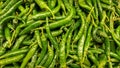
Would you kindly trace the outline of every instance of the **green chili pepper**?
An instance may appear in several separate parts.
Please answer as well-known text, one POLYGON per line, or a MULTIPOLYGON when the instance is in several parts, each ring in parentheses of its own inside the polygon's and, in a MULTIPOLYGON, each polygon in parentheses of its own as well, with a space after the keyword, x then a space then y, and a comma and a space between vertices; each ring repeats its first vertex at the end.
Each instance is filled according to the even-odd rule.
POLYGON ((39 45, 34 44, 36 45, 32 46, 32 47, 27 54, 23 60, 22 64, 21 64, 20 68, 24 68, 28 62, 34 54, 38 46, 39 45))
POLYGON ((52 11, 43 0, 35 0, 35 1, 42 10, 44 8, 50 11, 53 16, 53 19, 55 17, 52 11))
MULTIPOLYGON (((45 12, 41 12, 37 14, 33 15, 31 19, 37 19, 44 18, 48 16, 51 16, 51 12, 47 11, 45 12)), ((52 10, 53 15, 54 14, 58 12, 60 8, 60 4, 61 4, 59 0, 58 2, 58 6, 52 10)))
POLYGON ((88 55, 88 56, 95 65, 98 66, 99 64, 98 59, 92 54, 88 55))
POLYGON ((47 51, 47 48, 48 42, 43 32, 42 30, 41 43, 42 41, 42 47, 43 45, 42 50, 36 62, 35 66, 36 66, 41 62, 45 55, 47 51))
POLYGON ((115 58, 116 59, 120 60, 119 55, 115 54, 117 53, 111 52, 110 51, 110 56, 115 58))
POLYGON ((56 40, 52 35, 50 31, 49 25, 48 22, 48 18, 46 18, 46 31, 48 35, 48 37, 56 49, 57 51, 58 49, 58 44, 56 40))
POLYGON ((20 18, 16 16, 9 16, 4 18, 0 21, 0 24, 6 24, 4 22, 7 20, 14 18, 20 20, 24 23, 26 22, 24 21, 20 18))
POLYGON ((12 56, 24 53, 25 53, 30 49, 19 49, 21 50, 11 51, 6 53, 0 56, 0 59, 6 58, 12 56))
MULTIPOLYGON (((8 10, 10 11, 8 11, 4 14, 1 16, 0 15, 0 20, 4 19, 4 17, 6 17, 12 13, 22 2, 22 0, 19 1, 8 10)), ((1 22, 0 24, 2 24, 1 22)))
POLYGON ((41 44, 40 34, 39 30, 35 30, 35 35, 40 48, 42 48, 42 42, 41 44))
POLYGON ((4 14, 7 10, 8 11, 11 7, 12 6, 18 1, 16 0, 17 1, 12 0, 8 0, 4 3, 5 4, 0 7, 2 8, 3 7, 5 8, 0 12, 0 15, 4 14), (4 6, 5 6, 6 7, 4 7, 4 6))
MULTIPOLYGON (((13 2, 10 0, 6 0, 0 7, 2 9, 4 8, 5 10, 5 7, 10 1, 13 2)), ((3 11, 4 10, 2 10, 2 11, 3 11)))
POLYGON ((68 34, 69 31, 67 31, 66 34, 63 35, 60 45, 60 50, 59 54, 60 60, 60 67, 66 67, 66 59, 65 48, 65 44, 67 40, 66 41, 68 34))
POLYGON ((79 40, 78 45, 78 55, 81 68, 82 66, 82 62, 81 62, 83 58, 83 49, 85 41, 86 35, 86 27, 85 30, 82 36, 79 40))
POLYGON ((12 49, 12 51, 14 51, 18 49, 19 49, 20 45, 26 36, 27 35, 24 35, 20 37, 16 42, 12 49))
POLYGON ((79 5, 84 8, 88 10, 91 10, 91 7, 86 4, 85 1, 86 0, 78 0, 79 5))
POLYGON ((78 13, 81 18, 82 21, 80 30, 79 31, 77 35, 74 40, 74 42, 78 42, 77 41, 81 36, 84 30, 85 25, 85 21, 82 13, 79 9, 78 12, 78 13))
POLYGON ((11 64, 11 63, 20 61, 24 56, 24 54, 21 54, 16 56, 5 58, 6 59, 1 59, 0 61, 0 65, 2 65, 11 64))
POLYGON ((46 66, 43 66, 47 60, 48 58, 48 54, 46 54, 40 63, 39 66, 44 67, 46 66))
POLYGON ((5 29, 5 37, 7 40, 9 44, 8 47, 12 46, 11 45, 11 33, 9 28, 7 26, 5 29))
POLYGON ((46 67, 50 67, 49 66, 51 63, 54 57, 54 53, 52 47, 51 49, 50 45, 48 45, 48 57, 44 65, 42 66, 46 67))
POLYGON ((29 32, 30 30, 35 28, 41 25, 43 22, 39 21, 35 21, 37 22, 31 24, 22 30, 19 35, 22 35, 29 32))
POLYGON ((34 68, 35 66, 35 64, 37 60, 38 50, 37 50, 34 55, 33 55, 29 66, 30 68, 34 68))
POLYGON ((71 10, 70 8, 70 13, 67 17, 63 19, 49 24, 50 29, 54 29, 62 26, 69 23, 70 19, 71 20, 74 13, 74 9, 71 7, 70 6, 71 10), (59 24, 59 25, 58 26, 58 24, 59 24))
POLYGON ((92 25, 91 24, 88 30, 88 33, 86 39, 83 49, 83 60, 82 58, 83 61, 81 62, 84 62, 84 58, 86 57, 89 46, 90 46, 91 36, 92 25))
POLYGON ((21 17, 28 12, 29 8, 27 8, 19 14, 18 17, 21 17))

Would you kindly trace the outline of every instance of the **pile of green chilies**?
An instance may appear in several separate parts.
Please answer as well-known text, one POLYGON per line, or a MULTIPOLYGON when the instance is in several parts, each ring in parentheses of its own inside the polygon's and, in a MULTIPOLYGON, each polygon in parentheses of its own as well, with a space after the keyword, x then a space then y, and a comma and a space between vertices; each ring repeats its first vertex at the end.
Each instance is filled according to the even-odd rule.
POLYGON ((0 68, 120 68, 120 0, 0 0, 0 68))

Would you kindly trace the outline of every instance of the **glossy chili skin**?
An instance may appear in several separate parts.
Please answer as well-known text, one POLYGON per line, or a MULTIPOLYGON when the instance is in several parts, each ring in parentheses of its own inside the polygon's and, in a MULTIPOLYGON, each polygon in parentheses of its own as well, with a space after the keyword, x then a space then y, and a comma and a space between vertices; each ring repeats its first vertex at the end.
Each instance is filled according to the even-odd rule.
MULTIPOLYGON (((22 2, 22 0, 19 1, 8 10, 10 11, 8 11, 4 14, 0 16, 0 20, 4 19, 4 17, 6 17, 14 11, 22 2)), ((0 24, 2 24, 1 22, 0 24)))
POLYGON ((38 46, 39 45, 34 44, 36 45, 32 46, 32 47, 27 54, 23 60, 22 64, 21 64, 20 68, 24 68, 25 67, 27 63, 34 54, 38 46))
POLYGON ((120 12, 120 1, 118 0, 1 0, 0 3, 0 67, 3 68, 116 68, 120 66, 120 12))

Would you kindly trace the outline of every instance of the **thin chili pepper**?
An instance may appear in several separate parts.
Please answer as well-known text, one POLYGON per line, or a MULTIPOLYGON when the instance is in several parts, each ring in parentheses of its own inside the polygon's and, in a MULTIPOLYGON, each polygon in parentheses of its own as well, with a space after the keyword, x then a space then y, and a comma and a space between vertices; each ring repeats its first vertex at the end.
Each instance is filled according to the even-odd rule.
POLYGON ((27 54, 23 60, 22 64, 21 64, 20 68, 24 68, 28 62, 34 54, 38 46, 39 45, 34 44, 36 45, 32 46, 32 47, 27 54))
POLYGON ((24 41, 33 40, 33 38, 35 38, 35 36, 33 37, 31 36, 27 36, 24 40, 24 41))
POLYGON ((85 0, 78 0, 79 5, 84 8, 88 10, 91 10, 91 7, 86 4, 85 0))
POLYGON ((28 46, 24 46, 19 49, 25 49, 30 48, 28 46))
POLYGON ((116 36, 115 32, 114 31, 114 23, 112 15, 113 17, 113 12, 110 17, 110 29, 109 29, 111 34, 112 34, 113 39, 114 39, 118 46, 120 46, 120 44, 119 40, 116 36))
POLYGON ((88 56, 95 65, 98 66, 99 64, 98 59, 92 54, 88 55, 88 56))
POLYGON ((63 12, 66 16, 66 11, 65 6, 62 0, 60 0, 61 4, 61 7, 64 12, 63 12))
MULTIPOLYGON (((48 16, 51 16, 51 13, 48 11, 44 12, 41 12, 37 14, 33 15, 31 19, 37 19, 44 18, 48 16)), ((60 8, 60 4, 61 4, 59 0, 58 2, 58 6, 53 9, 52 12, 54 14, 58 12, 60 8)))
POLYGON ((51 49, 50 45, 48 45, 48 58, 43 66, 48 67, 49 67, 49 66, 51 63, 54 57, 54 53, 52 47, 51 49))
MULTIPOLYGON (((51 31, 52 36, 56 37, 61 35, 63 31, 62 29, 59 30, 51 31)), ((48 37, 48 34, 45 34, 46 37, 48 37)))
POLYGON ((60 50, 58 48, 58 44, 56 40, 52 35, 50 29, 48 22, 48 18, 46 18, 46 31, 48 35, 48 37, 52 43, 53 45, 56 49, 56 50, 60 50))
POLYGON ((11 8, 11 6, 13 6, 18 0, 15 1, 14 0, 8 0, 6 1, 6 4, 4 3, 4 5, 1 6, 1 7, 4 7, 4 9, 0 12, 0 15, 4 14, 7 11, 11 8), (4 6, 5 6, 5 7, 4 6))
POLYGON ((53 60, 49 67, 50 68, 54 68, 55 66, 57 55, 55 55, 53 60))
POLYGON ((112 10, 111 5, 106 5, 108 4, 101 3, 102 8, 108 10, 112 10))
POLYGON ((40 34, 39 30, 35 30, 35 34, 37 41, 38 44, 41 49, 42 47, 42 42, 41 44, 40 34))
POLYGON ((71 6, 70 9, 71 7, 69 15, 65 18, 61 20, 54 22, 49 24, 50 29, 54 29, 62 26, 69 23, 70 19, 71 20, 74 13, 74 10, 71 6), (59 25, 58 26, 58 24, 59 24, 59 25))
POLYGON ((20 50, 12 51, 8 52, 0 56, 0 59, 6 58, 12 56, 21 54, 25 53, 30 49, 18 49, 20 50))
POLYGON ((68 30, 65 35, 61 35, 63 36, 60 44, 60 50, 59 54, 60 60, 60 67, 65 67, 66 68, 66 60, 65 47, 66 40, 68 35, 68 30))
POLYGON ((28 16, 32 11, 35 6, 35 3, 32 3, 30 6, 30 8, 28 12, 21 18, 25 20, 26 20, 28 16))
POLYGON ((89 48, 88 53, 92 53, 90 52, 100 54, 104 53, 104 50, 99 48, 100 49, 97 48, 96 50, 95 48, 93 49, 89 48))
POLYGON ((77 55, 70 55, 68 56, 74 60, 78 61, 78 59, 77 55))
POLYGON ((28 45, 32 44, 35 40, 35 38, 31 38, 33 39, 25 40, 21 43, 24 45, 28 45))
POLYGON ((19 38, 16 42, 12 49, 12 51, 14 51, 18 49, 19 49, 20 45, 26 36, 27 35, 24 35, 20 37, 19 38))
POLYGON ((84 62, 84 60, 87 54, 88 49, 90 45, 91 37, 92 25, 89 26, 91 27, 89 27, 86 39, 83 49, 83 57, 82 62, 84 62))
MULTIPOLYGON (((5 6, 12 0, 6 0, 0 7, 1 9, 5 8, 5 6)), ((3 10, 2 9, 2 11, 3 11, 3 10)))
POLYGON ((110 56, 115 58, 119 60, 120 60, 120 56, 113 52, 110 52, 110 56))
POLYGON ((37 50, 34 55, 33 55, 29 66, 30 68, 34 68, 35 66, 35 62, 36 64, 37 58, 38 50, 37 50))
MULTIPOLYGON (((8 11, 4 14, 0 16, 0 20, 2 20, 13 12, 22 2, 22 0, 19 1, 8 10, 10 11, 8 11)), ((1 23, 0 22, 0 24, 1 24, 1 23)))
POLYGON ((112 68, 110 57, 110 42, 108 37, 106 37, 105 40, 105 52, 108 60, 109 66, 111 68, 112 68))
POLYGON ((29 11, 29 8, 27 8, 19 14, 18 17, 21 17, 29 11))
POLYGON ((0 65, 2 65, 11 64, 11 63, 20 61, 24 56, 24 54, 20 54, 20 55, 10 57, 3 59, 0 60, 0 65))
POLYGON ((20 28, 21 24, 19 24, 19 27, 18 25, 14 31, 13 31, 11 40, 13 44, 20 31, 20 28))
POLYGON ((45 56, 46 53, 47 51, 47 45, 48 45, 48 42, 42 30, 41 42, 42 42, 42 45, 43 47, 42 47, 42 50, 37 60, 35 66, 37 66, 40 63, 45 56), (44 46, 43 45, 44 45, 44 46))
MULTIPOLYGON (((56 20, 60 20, 65 18, 67 16, 57 16, 53 19, 56 20)), ((73 16, 73 19, 78 19, 80 17, 76 15, 77 16, 73 16)))
POLYGON ((28 26, 22 30, 19 34, 20 35, 22 35, 29 32, 30 30, 35 28, 39 26, 44 22, 41 21, 37 21, 33 23, 28 26))
POLYGON ((93 16, 98 22, 98 14, 99 16, 98 12, 98 8, 97 1, 95 0, 93 0, 94 9, 93 16))
MULTIPOLYGON (((48 54, 46 54, 40 63, 39 66, 44 67, 46 66, 43 66, 47 60, 48 58, 48 54)), ((38 66, 37 65, 37 67, 38 67, 38 66)))
POLYGON ((81 18, 82 21, 80 30, 79 31, 73 42, 77 42, 77 41, 81 36, 84 30, 85 25, 85 21, 82 13, 79 9, 78 12, 78 13, 81 18))
MULTIPOLYGON (((67 40, 66 49, 66 58, 69 54, 70 48, 72 36, 73 29, 75 29, 73 24, 72 26, 71 24, 71 27, 70 27, 67 39, 69 40, 67 40)), ((73 20, 73 22, 74 22, 74 21, 73 20)), ((76 27, 76 26, 75 25, 75 27, 76 27)))
POLYGON ((7 26, 5 29, 5 37, 9 44, 8 48, 9 47, 11 46, 11 33, 9 28, 7 26))
POLYGON ((35 1, 41 9, 45 8, 45 9, 49 10, 53 17, 54 19, 55 17, 52 11, 48 6, 43 0, 35 0, 35 1))
POLYGON ((24 23, 26 22, 24 21, 20 18, 16 16, 9 16, 7 17, 6 17, 0 21, 0 24, 6 24, 4 22, 7 20, 14 18, 19 20, 23 22, 24 23))
POLYGON ((100 0, 96 0, 97 4, 99 9, 98 8, 99 12, 100 20, 103 18, 102 14, 103 10, 101 5, 100 0))
MULTIPOLYGON (((82 36, 79 40, 78 45, 78 50, 77 48, 78 52, 78 54, 77 52, 78 56, 80 65, 82 68, 82 62, 81 62, 83 58, 83 49, 85 42, 86 34, 86 30, 85 30, 82 36)), ((86 28, 85 27, 85 29, 86 29, 86 28)))

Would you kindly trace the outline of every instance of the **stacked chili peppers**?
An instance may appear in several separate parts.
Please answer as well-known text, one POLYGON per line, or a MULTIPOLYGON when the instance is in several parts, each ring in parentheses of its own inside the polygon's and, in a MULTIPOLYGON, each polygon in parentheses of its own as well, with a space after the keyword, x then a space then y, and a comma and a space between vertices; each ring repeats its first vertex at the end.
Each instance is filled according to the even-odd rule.
POLYGON ((0 0, 0 68, 119 68, 120 66, 120 0, 0 0))

